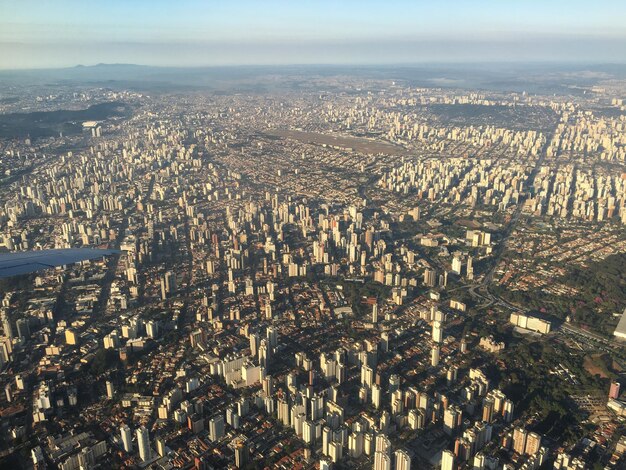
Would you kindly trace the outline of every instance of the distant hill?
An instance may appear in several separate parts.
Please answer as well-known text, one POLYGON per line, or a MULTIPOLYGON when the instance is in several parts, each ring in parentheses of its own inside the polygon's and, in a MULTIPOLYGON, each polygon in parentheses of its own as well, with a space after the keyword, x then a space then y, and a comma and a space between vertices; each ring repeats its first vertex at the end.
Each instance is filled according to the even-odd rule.
POLYGON ((79 65, 61 69, 8 70, 0 71, 0 80, 3 84, 40 85, 100 86, 118 89, 132 89, 142 91, 174 91, 183 89, 220 90, 256 92, 279 88, 290 89, 314 86, 310 79, 315 76, 332 77, 352 76, 367 79, 402 81, 410 86, 490 90, 571 95, 584 92, 579 87, 590 87, 606 79, 626 79, 626 65, 615 64, 597 65, 563 64, 501 64, 495 63, 479 64, 329 65, 245 66, 165 67, 118 63, 101 63, 94 65, 79 65))

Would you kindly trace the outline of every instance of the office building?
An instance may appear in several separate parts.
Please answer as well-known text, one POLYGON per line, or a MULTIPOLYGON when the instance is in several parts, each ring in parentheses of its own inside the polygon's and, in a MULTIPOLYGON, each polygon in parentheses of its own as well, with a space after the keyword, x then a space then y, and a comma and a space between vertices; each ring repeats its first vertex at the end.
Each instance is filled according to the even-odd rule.
POLYGON ((225 432, 224 427, 224 418, 221 414, 216 416, 215 416, 209 420, 209 438, 214 442, 219 440, 223 437, 225 432))

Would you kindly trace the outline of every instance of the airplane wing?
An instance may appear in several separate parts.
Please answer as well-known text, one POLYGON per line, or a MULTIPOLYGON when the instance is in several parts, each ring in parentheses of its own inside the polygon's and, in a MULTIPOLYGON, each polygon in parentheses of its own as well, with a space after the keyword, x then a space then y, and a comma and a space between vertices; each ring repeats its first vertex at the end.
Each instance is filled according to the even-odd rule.
POLYGON ((94 259, 121 253, 119 250, 99 249, 80 248, 76 249, 57 249, 4 253, 0 254, 0 278, 9 277, 29 273, 54 267, 66 265, 86 260, 94 259))

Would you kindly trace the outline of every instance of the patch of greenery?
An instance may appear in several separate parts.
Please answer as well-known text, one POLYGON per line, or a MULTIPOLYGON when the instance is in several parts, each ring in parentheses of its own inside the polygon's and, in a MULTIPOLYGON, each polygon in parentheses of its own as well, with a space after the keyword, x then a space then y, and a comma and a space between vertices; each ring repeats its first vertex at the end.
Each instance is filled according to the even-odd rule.
POLYGON ((118 366, 120 361, 119 358, 119 354, 115 350, 109 349, 99 349, 96 353, 90 365, 89 370, 92 375, 97 376, 102 374, 118 366))

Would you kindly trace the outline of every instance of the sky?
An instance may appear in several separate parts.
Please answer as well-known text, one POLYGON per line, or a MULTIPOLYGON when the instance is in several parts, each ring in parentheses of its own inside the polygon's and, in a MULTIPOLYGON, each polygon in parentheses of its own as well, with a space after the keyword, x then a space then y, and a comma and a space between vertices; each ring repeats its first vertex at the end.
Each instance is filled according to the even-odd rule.
POLYGON ((123 0, 0 0, 0 69, 67 67, 103 63, 132 63, 146 65, 175 66, 302 64, 405 64, 425 62, 601 62, 626 63, 626 0, 415 0, 411 1, 327 0, 123 0))

